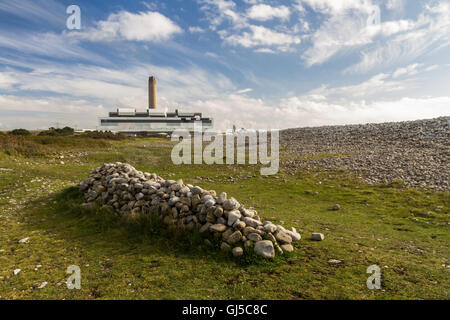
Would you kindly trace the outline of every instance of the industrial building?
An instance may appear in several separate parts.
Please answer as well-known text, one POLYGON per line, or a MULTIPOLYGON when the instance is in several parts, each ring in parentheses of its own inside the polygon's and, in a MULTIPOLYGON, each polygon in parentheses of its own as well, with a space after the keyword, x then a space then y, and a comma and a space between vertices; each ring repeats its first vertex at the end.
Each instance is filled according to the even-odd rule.
POLYGON ((108 117, 100 118, 100 130, 133 135, 160 134, 169 134, 178 129, 184 129, 190 132, 194 132, 194 123, 201 124, 203 131, 213 127, 213 118, 203 117, 201 112, 182 112, 178 110, 171 112, 157 110, 157 100, 156 77, 149 77, 149 86, 148 109, 141 112, 131 108, 119 108, 114 112, 110 112, 108 117))

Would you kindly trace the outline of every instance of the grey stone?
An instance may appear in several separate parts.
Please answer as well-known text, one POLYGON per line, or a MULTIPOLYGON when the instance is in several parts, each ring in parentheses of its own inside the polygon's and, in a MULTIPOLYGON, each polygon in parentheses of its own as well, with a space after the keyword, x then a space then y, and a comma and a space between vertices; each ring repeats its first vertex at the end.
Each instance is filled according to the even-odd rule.
POLYGON ((295 241, 299 241, 301 240, 301 236, 298 232, 289 230, 284 231, 292 238, 292 241, 297 242, 295 241))
POLYGON ((275 257, 275 253, 274 246, 272 242, 268 240, 263 240, 255 243, 254 250, 255 253, 265 258, 273 258, 275 257))
POLYGON ((210 231, 217 232, 224 232, 227 228, 227 226, 222 224, 215 224, 210 226, 210 231))
POLYGON ((240 247, 236 247, 232 249, 232 253, 234 257, 242 256, 243 254, 243 249, 240 247))
POLYGON ((246 226, 246 224, 242 221, 239 220, 237 221, 233 224, 233 228, 237 229, 238 230, 243 230, 246 226))
POLYGON ((215 216, 218 217, 218 218, 223 216, 223 208, 218 206, 215 210, 214 213, 215 216))
POLYGON ((278 242, 279 241, 283 243, 288 243, 288 244, 292 242, 292 238, 285 232, 281 230, 277 230, 274 234, 274 235, 278 242))
POLYGON ((257 214, 255 210, 251 210, 245 209, 243 210, 243 214, 245 217, 254 218, 257 214))
POLYGON ((337 259, 332 259, 328 260, 329 263, 334 264, 338 264, 342 263, 342 261, 337 259))
POLYGON ((324 239, 324 235, 321 233, 312 233, 311 240, 316 241, 323 241, 324 239))
POLYGON ((235 222, 241 218, 241 213, 239 211, 235 210, 230 212, 229 211, 228 218, 228 226, 232 226, 235 222))
POLYGON ((222 217, 218 217, 220 218, 217 218, 216 222, 217 224, 221 224, 225 225, 227 221, 222 217))
POLYGON ((290 244, 283 244, 280 246, 283 251, 288 252, 293 252, 294 249, 292 245, 290 244))
POLYGON ((238 242, 242 239, 242 233, 240 231, 236 231, 230 235, 227 240, 227 242, 231 245, 232 245, 238 242))
POLYGON ((244 228, 243 233, 246 237, 249 233, 257 233, 257 230, 255 228, 247 226, 247 227, 244 228))
POLYGON ((234 232, 233 229, 230 228, 228 229, 224 232, 222 234, 222 239, 225 241, 229 240, 228 239, 233 233, 234 232))
POLYGON ((240 205, 235 198, 231 198, 226 200, 223 203, 223 208, 226 210, 234 210, 238 209, 240 205))
POLYGON ((178 197, 173 197, 169 199, 168 203, 170 206, 174 206, 176 203, 181 201, 182 200, 178 197))
POLYGON ((27 238, 24 238, 18 241, 18 243, 23 244, 24 243, 28 243, 30 238, 29 237, 25 237, 27 238))
POLYGON ((144 194, 142 193, 137 193, 135 197, 137 201, 138 201, 144 198, 144 194))
POLYGON ((246 225, 254 228, 258 228, 257 227, 262 225, 263 224, 259 221, 255 219, 247 217, 244 217, 243 221, 247 224, 246 225))
POLYGON ((265 224, 264 226, 264 230, 267 232, 274 233, 277 229, 277 228, 274 224, 268 223, 270 224, 265 224))
POLYGON ((219 204, 223 204, 227 199, 227 193, 223 192, 219 195, 219 196, 217 200, 218 205, 219 204))
POLYGON ((214 199, 210 199, 205 202, 205 207, 208 208, 209 208, 215 205, 216 203, 214 199))
POLYGON ((193 187, 191 191, 192 191, 193 195, 199 195, 203 193, 203 189, 197 186, 196 186, 194 187, 193 187))
POLYGON ((250 233, 247 235, 247 239, 253 241, 258 242, 256 241, 261 241, 262 239, 262 238, 259 234, 255 233, 250 233))
POLYGON ((422 217, 430 217, 431 215, 431 213, 427 211, 421 211, 423 212, 419 212, 418 215, 422 217))
POLYGON ((199 232, 202 233, 203 233, 209 230, 209 229, 212 225, 212 224, 208 222, 206 223, 200 228, 199 232))

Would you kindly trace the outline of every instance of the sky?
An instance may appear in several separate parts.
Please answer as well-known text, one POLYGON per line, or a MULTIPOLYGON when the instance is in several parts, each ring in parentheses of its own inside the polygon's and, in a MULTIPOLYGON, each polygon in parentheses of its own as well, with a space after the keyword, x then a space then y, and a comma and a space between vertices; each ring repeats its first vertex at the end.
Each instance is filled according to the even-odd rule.
POLYGON ((197 111, 214 118, 216 129, 230 129, 234 125, 245 128, 266 129, 328 125, 351 124, 424 119, 450 115, 450 0, 294 0, 290 1, 236 0, 172 0, 168 1, 82 0, 0 0, 0 131, 16 128, 40 129, 56 126, 95 129, 99 124, 98 118, 119 107, 129 107, 144 111, 148 104, 147 85, 149 75, 156 75, 158 83, 158 108, 168 110, 197 111), (72 15, 66 10, 71 4, 80 7, 80 29, 68 29, 67 21, 72 15))

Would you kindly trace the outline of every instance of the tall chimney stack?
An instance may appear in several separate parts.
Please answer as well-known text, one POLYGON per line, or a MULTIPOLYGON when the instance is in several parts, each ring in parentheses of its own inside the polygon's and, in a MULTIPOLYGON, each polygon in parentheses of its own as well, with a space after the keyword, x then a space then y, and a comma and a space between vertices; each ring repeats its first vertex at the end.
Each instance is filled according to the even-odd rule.
POLYGON ((149 97, 149 109, 156 109, 157 107, 157 101, 156 82, 156 78, 153 76, 149 78, 149 93, 148 91, 149 97))

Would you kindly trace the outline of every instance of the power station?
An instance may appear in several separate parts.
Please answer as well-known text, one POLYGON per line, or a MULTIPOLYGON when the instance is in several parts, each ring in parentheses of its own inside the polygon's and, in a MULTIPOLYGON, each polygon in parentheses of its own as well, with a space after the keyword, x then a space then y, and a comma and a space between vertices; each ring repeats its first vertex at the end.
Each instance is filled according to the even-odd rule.
POLYGON ((176 110, 173 112, 157 111, 157 88, 156 77, 149 77, 148 92, 148 110, 140 112, 135 109, 129 108, 119 108, 114 112, 110 112, 108 117, 100 118, 100 130, 133 135, 160 134, 169 134, 178 129, 183 129, 193 133, 194 129, 194 123, 201 124, 203 131, 213 127, 213 118, 203 117, 201 112, 183 112, 176 110))

